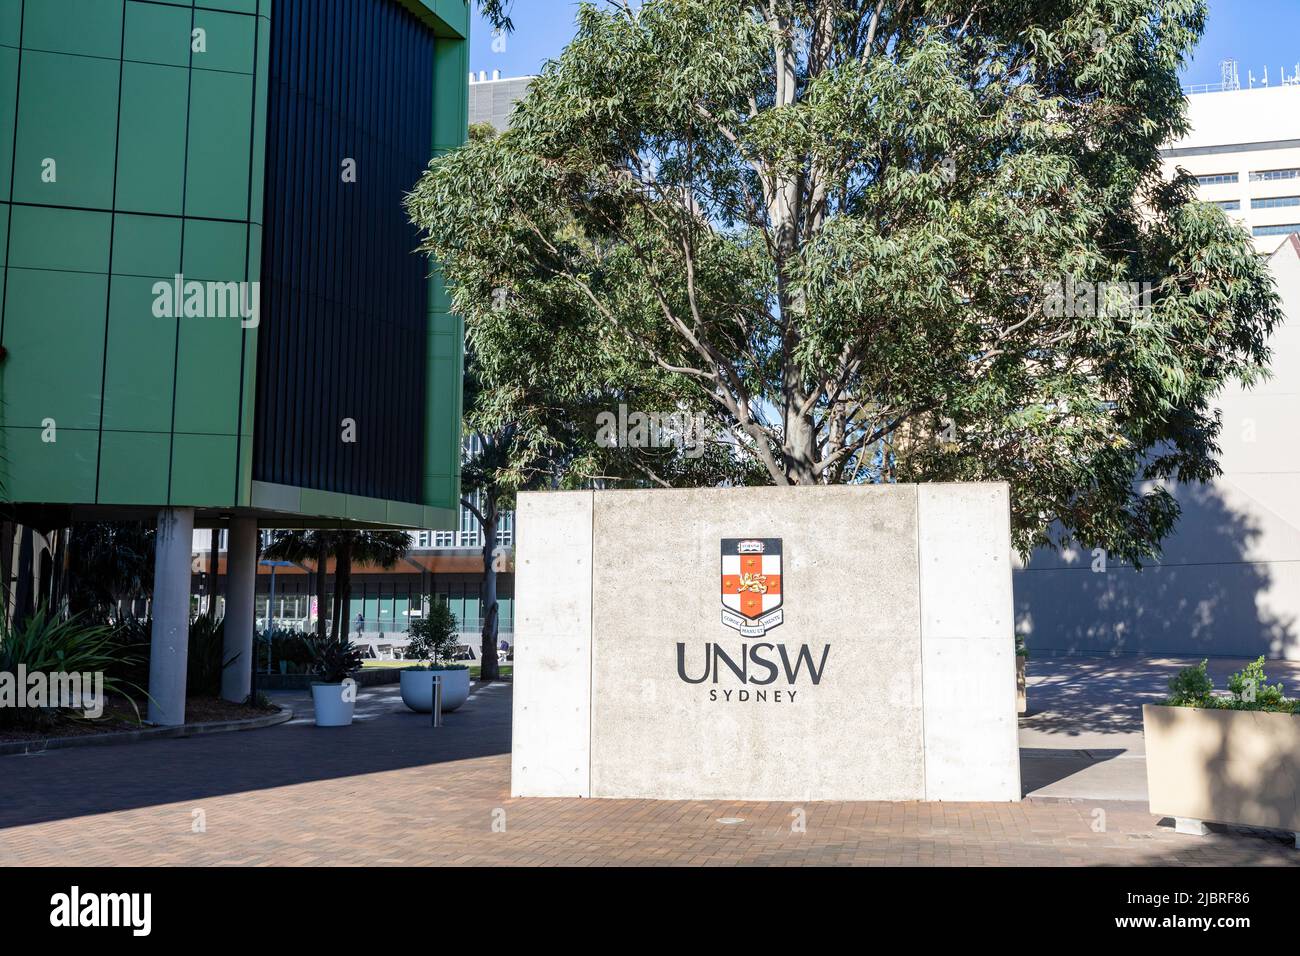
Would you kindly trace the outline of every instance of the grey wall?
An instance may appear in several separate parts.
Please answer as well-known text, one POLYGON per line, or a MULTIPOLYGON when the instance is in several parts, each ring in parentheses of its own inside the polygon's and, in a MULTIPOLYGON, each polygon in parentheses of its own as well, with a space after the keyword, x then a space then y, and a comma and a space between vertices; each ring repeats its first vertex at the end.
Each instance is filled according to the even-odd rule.
POLYGON ((519 498, 512 793, 521 796, 579 796, 672 799, 883 799, 1011 800, 1019 798, 1007 488, 991 485, 655 490, 525 494, 519 498), (720 543, 736 537, 782 538, 784 623, 760 637, 745 638, 721 622, 720 543), (779 663, 781 645, 793 661, 803 647, 825 668, 815 684, 804 668, 792 683, 746 684, 725 668, 705 683, 687 683, 678 674, 677 645, 682 644, 689 676, 699 677, 710 644, 738 660, 754 644, 779 663))
POLYGON ((1151 653, 1240 656, 1300 659, 1300 244, 1292 236, 1270 259, 1288 321, 1272 335, 1272 380, 1247 391, 1235 386, 1222 394, 1221 478, 1207 485, 1171 485, 1184 511, 1177 532, 1165 542, 1162 560, 1139 571, 1109 561, 1105 572, 1094 572, 1091 551, 1039 552, 1015 572, 1017 629, 1026 634, 1031 651, 1062 653, 1151 653))

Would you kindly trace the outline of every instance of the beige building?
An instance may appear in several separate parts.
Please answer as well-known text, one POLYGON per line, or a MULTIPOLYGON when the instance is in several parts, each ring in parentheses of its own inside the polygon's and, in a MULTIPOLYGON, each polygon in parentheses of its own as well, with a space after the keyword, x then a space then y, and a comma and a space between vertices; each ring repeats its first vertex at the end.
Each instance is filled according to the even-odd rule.
POLYGON ((1191 132, 1161 151, 1170 174, 1178 166, 1199 178, 1201 199, 1217 204, 1249 229, 1261 254, 1274 252, 1290 233, 1300 232, 1300 84, 1269 87, 1197 94, 1188 97, 1191 132))
POLYGON ((1199 178, 1202 199, 1217 203, 1249 229, 1261 254, 1268 256, 1287 320, 1270 338, 1272 379, 1250 390, 1230 386, 1220 397, 1222 477, 1207 485, 1171 485, 1184 511, 1177 532, 1165 542, 1163 559, 1139 572, 1089 551, 1039 552, 1014 574, 1018 632, 1026 635, 1031 651, 1042 653, 1159 653, 1300 659, 1300 234, 1300 84, 1190 95, 1191 132, 1163 152, 1169 173, 1180 166, 1199 178))

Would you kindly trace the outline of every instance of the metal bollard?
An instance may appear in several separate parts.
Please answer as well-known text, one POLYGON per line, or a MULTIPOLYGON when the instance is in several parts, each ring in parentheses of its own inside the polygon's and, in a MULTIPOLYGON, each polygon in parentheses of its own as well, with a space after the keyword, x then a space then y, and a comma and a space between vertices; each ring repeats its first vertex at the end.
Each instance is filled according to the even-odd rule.
POLYGON ((442 724, 442 710, 441 706, 442 698, 442 677, 435 673, 432 677, 432 704, 431 727, 440 727, 442 724))

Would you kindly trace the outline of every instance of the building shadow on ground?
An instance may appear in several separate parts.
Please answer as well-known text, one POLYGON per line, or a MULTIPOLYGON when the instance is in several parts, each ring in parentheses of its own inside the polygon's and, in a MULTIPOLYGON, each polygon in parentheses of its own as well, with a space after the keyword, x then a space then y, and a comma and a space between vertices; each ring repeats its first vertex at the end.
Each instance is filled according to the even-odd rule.
POLYGON ((294 721, 271 728, 106 747, 79 747, 33 755, 0 757, 0 830, 48 821, 176 803, 184 803, 232 793, 274 789, 333 778, 358 777, 358 813, 367 811, 364 776, 398 770, 425 769, 431 774, 443 773, 454 762, 501 756, 510 753, 511 703, 510 684, 496 684, 474 694, 458 711, 445 715, 443 727, 432 728, 429 715, 407 711, 394 687, 364 689, 358 700, 358 720, 348 728, 315 728, 309 703, 296 704, 294 721))

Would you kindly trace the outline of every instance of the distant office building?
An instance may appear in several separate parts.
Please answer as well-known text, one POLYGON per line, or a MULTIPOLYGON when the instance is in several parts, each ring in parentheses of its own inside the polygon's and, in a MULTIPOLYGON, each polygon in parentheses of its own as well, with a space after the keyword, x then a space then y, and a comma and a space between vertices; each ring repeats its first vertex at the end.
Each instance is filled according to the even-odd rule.
POLYGON ((1218 396, 1222 476, 1206 485, 1169 485, 1184 511, 1176 532, 1163 543, 1163 557, 1140 572, 1084 549, 1038 552, 1014 575, 1018 626, 1033 651, 1053 653, 1159 653, 1300 659, 1300 448, 1294 439, 1300 415, 1300 156, 1300 84, 1215 91, 1189 95, 1190 132, 1163 151, 1167 175, 1180 166, 1199 178, 1201 199, 1218 204, 1248 229, 1275 276, 1286 320, 1270 338, 1272 379, 1248 390, 1232 384, 1218 396))
POLYGON ((485 72, 469 73, 469 125, 488 123, 500 132, 509 128, 511 116, 516 102, 524 96, 534 77, 501 78, 497 70, 490 76, 485 72))
POLYGON ((1289 234, 1300 232, 1300 84, 1290 83, 1273 87, 1197 93, 1187 98, 1191 131, 1161 152, 1168 172, 1180 166, 1198 178, 1201 199, 1218 205, 1250 231, 1261 254, 1276 251, 1289 234))
POLYGON ((1175 533, 1163 543, 1164 556, 1138 572, 1101 554, 1078 548, 1036 552, 1014 578, 1018 630, 1025 635, 1032 652, 1169 654, 1300 659, 1300 445, 1294 440, 1300 416, 1300 236, 1290 235, 1269 259, 1288 320, 1271 336, 1273 378, 1249 390, 1232 384, 1218 398, 1223 426, 1220 438, 1222 476, 1206 484, 1173 484, 1168 488, 1183 508, 1175 533))

